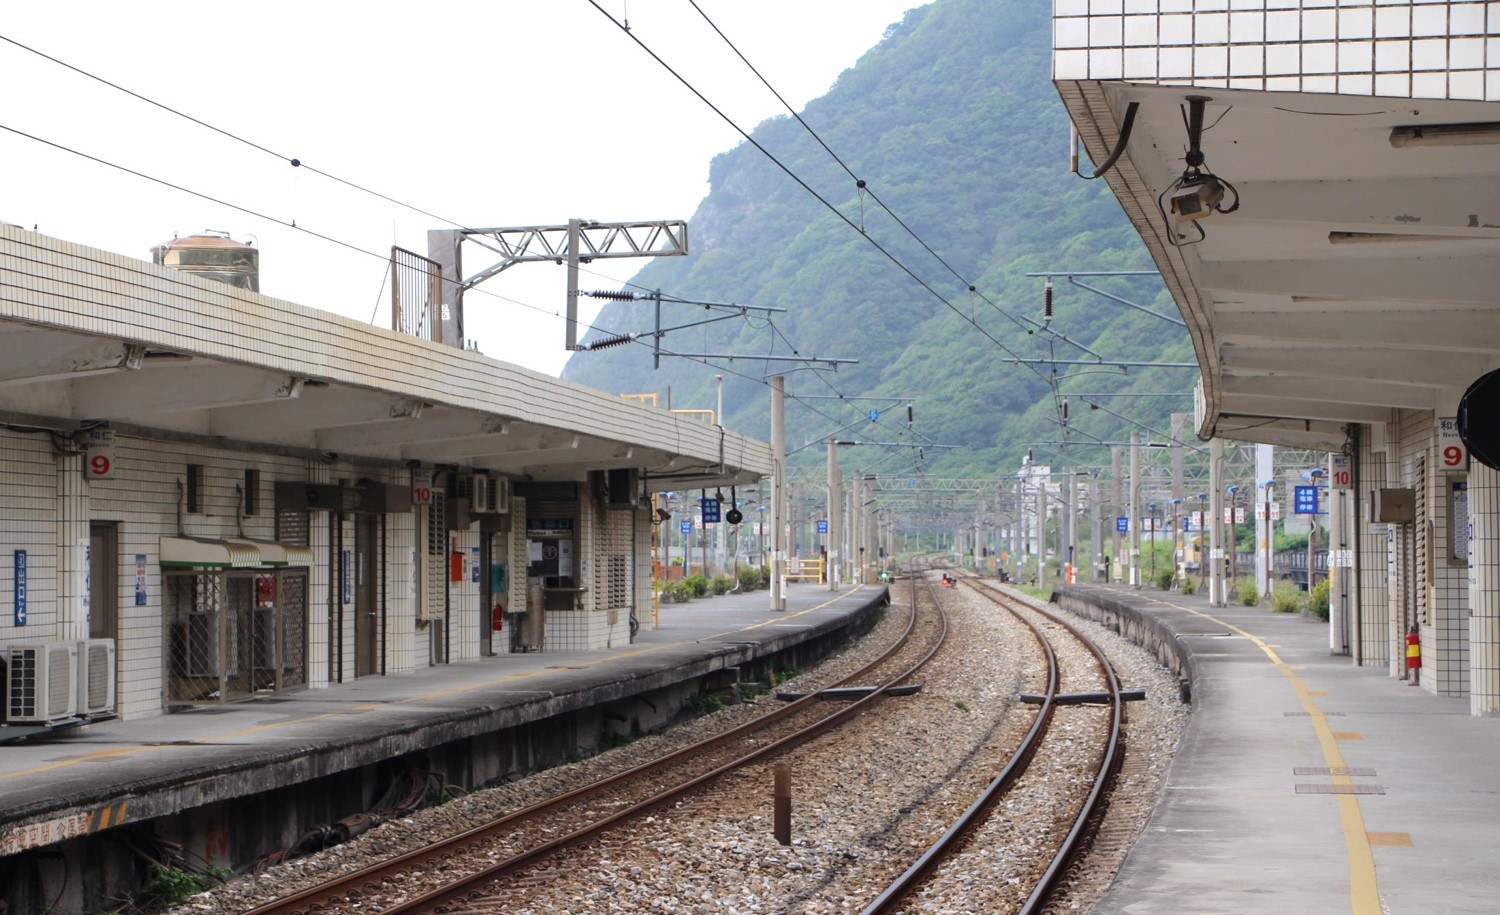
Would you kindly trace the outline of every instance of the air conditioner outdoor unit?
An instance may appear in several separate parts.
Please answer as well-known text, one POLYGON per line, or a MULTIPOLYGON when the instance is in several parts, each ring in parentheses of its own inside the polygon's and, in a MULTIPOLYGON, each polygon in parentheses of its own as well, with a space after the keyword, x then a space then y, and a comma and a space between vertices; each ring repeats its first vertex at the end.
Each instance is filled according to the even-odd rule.
POLYGON ((79 651, 78 672, 78 714, 90 716, 105 716, 114 714, 116 699, 115 664, 116 647, 113 639, 89 639, 77 643, 79 651))
POLYGON ((475 474, 472 479, 472 495, 471 512, 478 514, 505 514, 509 512, 509 499, 510 493, 509 480, 497 479, 481 474, 475 474))
POLYGON ((48 724, 77 716, 78 660, 78 642, 57 642, 10 645, 7 649, 6 710, 8 723, 48 724))

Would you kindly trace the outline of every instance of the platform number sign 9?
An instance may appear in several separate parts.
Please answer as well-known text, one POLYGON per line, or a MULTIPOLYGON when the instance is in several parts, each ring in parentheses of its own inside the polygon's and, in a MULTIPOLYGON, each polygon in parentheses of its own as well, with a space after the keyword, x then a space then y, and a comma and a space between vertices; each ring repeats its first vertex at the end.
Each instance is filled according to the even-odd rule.
POLYGON ((1438 428, 1438 456, 1440 469, 1447 471, 1465 471, 1468 466, 1468 451, 1460 435, 1456 418, 1439 418, 1437 422, 1438 428))
POLYGON ((86 434, 84 469, 85 477, 89 480, 109 480, 115 478, 115 434, 113 430, 105 428, 89 429, 86 434))

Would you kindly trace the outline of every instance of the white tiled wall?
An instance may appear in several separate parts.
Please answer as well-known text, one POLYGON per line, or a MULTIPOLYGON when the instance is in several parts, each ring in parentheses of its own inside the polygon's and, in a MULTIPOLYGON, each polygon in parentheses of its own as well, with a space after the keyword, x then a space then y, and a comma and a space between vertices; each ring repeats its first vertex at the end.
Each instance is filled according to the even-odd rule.
POLYGON ((1053 73, 1056 80, 1122 80, 1198 86, 1420 98, 1500 100, 1500 10, 1495 3, 1470 0, 1055 0, 1053 73))
POLYGON ((1472 714, 1490 716, 1500 714, 1500 473, 1476 462, 1472 465, 1469 480, 1470 517, 1472 521, 1470 545, 1469 584, 1472 615, 1469 621, 1470 651, 1470 709, 1472 714))

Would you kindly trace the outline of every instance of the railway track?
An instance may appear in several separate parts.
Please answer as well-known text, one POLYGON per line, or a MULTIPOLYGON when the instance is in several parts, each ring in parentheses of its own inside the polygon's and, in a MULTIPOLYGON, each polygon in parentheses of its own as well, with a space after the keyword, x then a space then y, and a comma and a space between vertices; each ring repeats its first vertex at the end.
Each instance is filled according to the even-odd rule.
MULTIPOLYGON (((960 578, 959 582, 994 605, 1015 614, 1035 636, 1046 660, 1046 690, 1041 694, 1035 721, 1013 756, 966 809, 922 855, 863 909, 863 915, 880 915, 908 910, 912 899, 930 890, 942 868, 963 870, 966 846, 983 844, 986 825, 1003 835, 1014 826, 991 823, 1000 801, 1009 797, 1039 754, 1046 753, 1062 690, 1105 693, 1109 698, 1099 711, 1106 719, 1087 793, 1077 805, 1068 829, 1032 878, 1030 891, 1017 907, 980 903, 970 895, 964 902, 983 911, 1043 912, 1088 837, 1090 828, 1100 820, 1110 783, 1123 757, 1123 705, 1119 680, 1103 650, 1065 619, 1022 604, 1004 593, 960 578), (1063 674, 1049 630, 1063 635, 1087 651, 1095 666, 1092 675, 1075 671, 1063 674)), ((1035 815, 1024 802, 1003 814, 1009 817, 1035 815)))
MULTIPOLYGON (((855 760, 865 756, 900 759, 899 739, 883 735, 923 730, 894 711, 916 699, 896 699, 872 714, 879 693, 843 706, 809 697, 736 729, 629 771, 498 819, 444 843, 356 872, 340 881, 252 910, 256 912, 332 912, 719 911, 723 865, 702 862, 730 858, 747 895, 771 906, 761 911, 970 912, 1042 912, 1086 837, 1117 759, 1121 716, 1118 701, 1103 709, 1058 705, 1058 693, 1118 689, 1118 680, 1095 652, 1092 671, 1076 660, 1059 664, 1054 650, 1028 646, 1025 674, 1014 652, 1004 662, 1015 670, 994 688, 1007 696, 989 729, 939 769, 915 765, 909 777, 889 762, 869 762, 874 776, 859 776, 855 760), (770 759, 789 760, 800 786, 839 780, 845 760, 851 773, 835 786, 834 800, 797 798, 799 823, 819 820, 809 836, 831 826, 851 835, 850 848, 812 848, 800 837, 783 853, 767 850, 772 816, 770 759), (1026 846, 998 898, 965 877, 967 855, 993 855, 1026 846), (1058 769, 1047 760, 1068 754, 1093 758, 1086 778, 1072 762, 1058 769), (880 813, 874 797, 895 786, 905 791, 897 807, 880 813), (1029 689, 1052 699, 1036 706, 1019 706, 1014 695, 1029 689), (861 726, 829 733, 814 721, 857 719, 861 726), (666 888, 649 904, 634 908, 647 884, 666 888), (876 736, 859 737, 858 732, 874 721, 892 721, 876 736), (964 811, 941 820, 926 807, 964 811), (1019 826, 1011 814, 1037 806, 1052 813, 1022 813, 1019 826), (870 791, 869 777, 890 782, 870 791), (1100 748, 1111 733, 1114 749, 1100 748)), ((919 632, 935 612, 918 614, 918 587, 906 594, 907 631, 897 648, 838 684, 900 684, 937 653, 941 638, 919 632)), ((1015 610, 1038 644, 1079 640, 1064 624, 1029 607, 1015 610)), ((966 586, 923 595, 921 604, 1000 602, 994 591, 966 586)), ((988 637, 996 643, 1028 639, 988 637)))
POLYGON ((612 827, 648 812, 756 760, 777 754, 857 714, 883 698, 883 689, 904 682, 937 652, 946 636, 947 624, 942 614, 918 614, 913 590, 907 629, 894 646, 879 658, 834 685, 873 684, 876 688, 863 698, 840 707, 809 695, 735 728, 610 777, 487 822, 461 834, 255 908, 254 915, 349 911, 394 913, 445 910, 453 901, 478 898, 505 876, 535 869, 563 849, 591 840, 612 827))

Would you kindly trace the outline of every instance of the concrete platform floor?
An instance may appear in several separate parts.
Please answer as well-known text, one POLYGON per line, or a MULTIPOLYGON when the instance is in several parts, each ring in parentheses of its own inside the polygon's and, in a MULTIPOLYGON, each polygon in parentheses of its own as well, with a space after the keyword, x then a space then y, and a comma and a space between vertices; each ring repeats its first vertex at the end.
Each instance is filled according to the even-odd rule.
POLYGON ((376 676, 270 698, 194 709, 145 719, 105 721, 0 746, 0 855, 306 780, 367 764, 409 749, 493 730, 648 689, 653 682, 728 666, 846 624, 853 614, 885 595, 885 587, 846 586, 833 593, 825 585, 799 584, 788 587, 786 611, 771 612, 766 590, 660 606, 658 621, 648 609, 634 643, 611 650, 506 654, 389 676, 376 676))
POLYGON ((1466 699, 1441 698, 1389 676, 1385 668, 1353 668, 1348 657, 1330 655, 1326 622, 1252 607, 1209 607, 1206 598, 1124 587, 1074 588, 1073 592, 1101 591, 1169 622, 1189 644, 1195 661, 1194 714, 1148 827, 1095 912, 1125 915, 1172 913, 1338 913, 1406 915, 1490 915, 1500 909, 1500 719, 1471 717, 1466 699))

